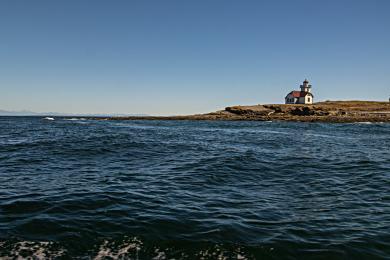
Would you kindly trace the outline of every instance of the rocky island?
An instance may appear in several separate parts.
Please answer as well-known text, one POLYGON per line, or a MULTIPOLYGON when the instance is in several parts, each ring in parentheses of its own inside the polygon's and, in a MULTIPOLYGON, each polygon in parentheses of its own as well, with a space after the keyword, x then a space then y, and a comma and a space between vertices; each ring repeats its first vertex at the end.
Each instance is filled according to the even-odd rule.
POLYGON ((105 117, 93 118, 100 120, 236 120, 259 121, 285 121, 308 122, 338 122, 342 123, 351 122, 390 122, 390 102, 362 101, 327 101, 310 104, 275 104, 243 106, 231 106, 219 111, 203 114, 176 116, 146 116, 116 117, 105 117))

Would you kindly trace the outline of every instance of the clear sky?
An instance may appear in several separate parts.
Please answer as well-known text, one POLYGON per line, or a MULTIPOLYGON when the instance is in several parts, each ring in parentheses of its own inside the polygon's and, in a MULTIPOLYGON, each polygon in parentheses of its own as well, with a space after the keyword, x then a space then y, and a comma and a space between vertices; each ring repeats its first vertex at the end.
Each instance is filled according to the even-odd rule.
POLYGON ((187 114, 213 111, 230 105, 268 103, 282 103, 287 92, 297 88, 306 77, 311 81, 316 101, 347 99, 388 100, 390 93, 390 1, 386 0, 268 0, 154 0, 113 1, 107 0, 0 0, 0 109, 85 113, 142 113, 158 115, 187 114))

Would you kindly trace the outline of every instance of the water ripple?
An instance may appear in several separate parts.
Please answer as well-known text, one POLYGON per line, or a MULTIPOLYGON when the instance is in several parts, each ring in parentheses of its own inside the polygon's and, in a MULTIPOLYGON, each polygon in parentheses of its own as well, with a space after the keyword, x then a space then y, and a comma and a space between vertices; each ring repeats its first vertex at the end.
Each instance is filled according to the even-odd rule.
POLYGON ((181 259, 208 258, 212 259, 307 258, 390 258, 390 124, 342 124, 255 122, 127 121, 122 122, 56 119, 50 122, 33 117, 27 118, 0 117, 0 258, 8 259, 34 257, 39 259, 60 257, 164 259, 174 258, 181 259))

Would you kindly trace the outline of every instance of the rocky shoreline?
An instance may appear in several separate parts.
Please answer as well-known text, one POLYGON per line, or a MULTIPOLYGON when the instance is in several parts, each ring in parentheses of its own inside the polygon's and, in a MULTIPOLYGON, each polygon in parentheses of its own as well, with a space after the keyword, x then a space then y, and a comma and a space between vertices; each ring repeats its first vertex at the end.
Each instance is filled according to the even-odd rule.
POLYGON ((120 117, 106 117, 92 118, 98 120, 226 120, 265 121, 283 121, 306 122, 337 122, 341 123, 360 122, 390 122, 390 102, 360 101, 327 101, 317 103, 310 105, 294 105, 276 104, 264 105, 242 106, 235 106, 227 107, 223 110, 205 114, 190 115, 182 116, 142 116, 120 117))

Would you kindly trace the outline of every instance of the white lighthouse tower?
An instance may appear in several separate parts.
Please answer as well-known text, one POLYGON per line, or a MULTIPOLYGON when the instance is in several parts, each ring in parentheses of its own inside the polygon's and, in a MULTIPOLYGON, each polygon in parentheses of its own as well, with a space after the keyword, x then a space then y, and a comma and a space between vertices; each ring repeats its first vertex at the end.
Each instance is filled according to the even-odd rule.
POLYGON ((303 83, 303 85, 300 85, 301 92, 306 92, 311 93, 311 87, 313 86, 309 85, 309 82, 306 78, 303 83))

